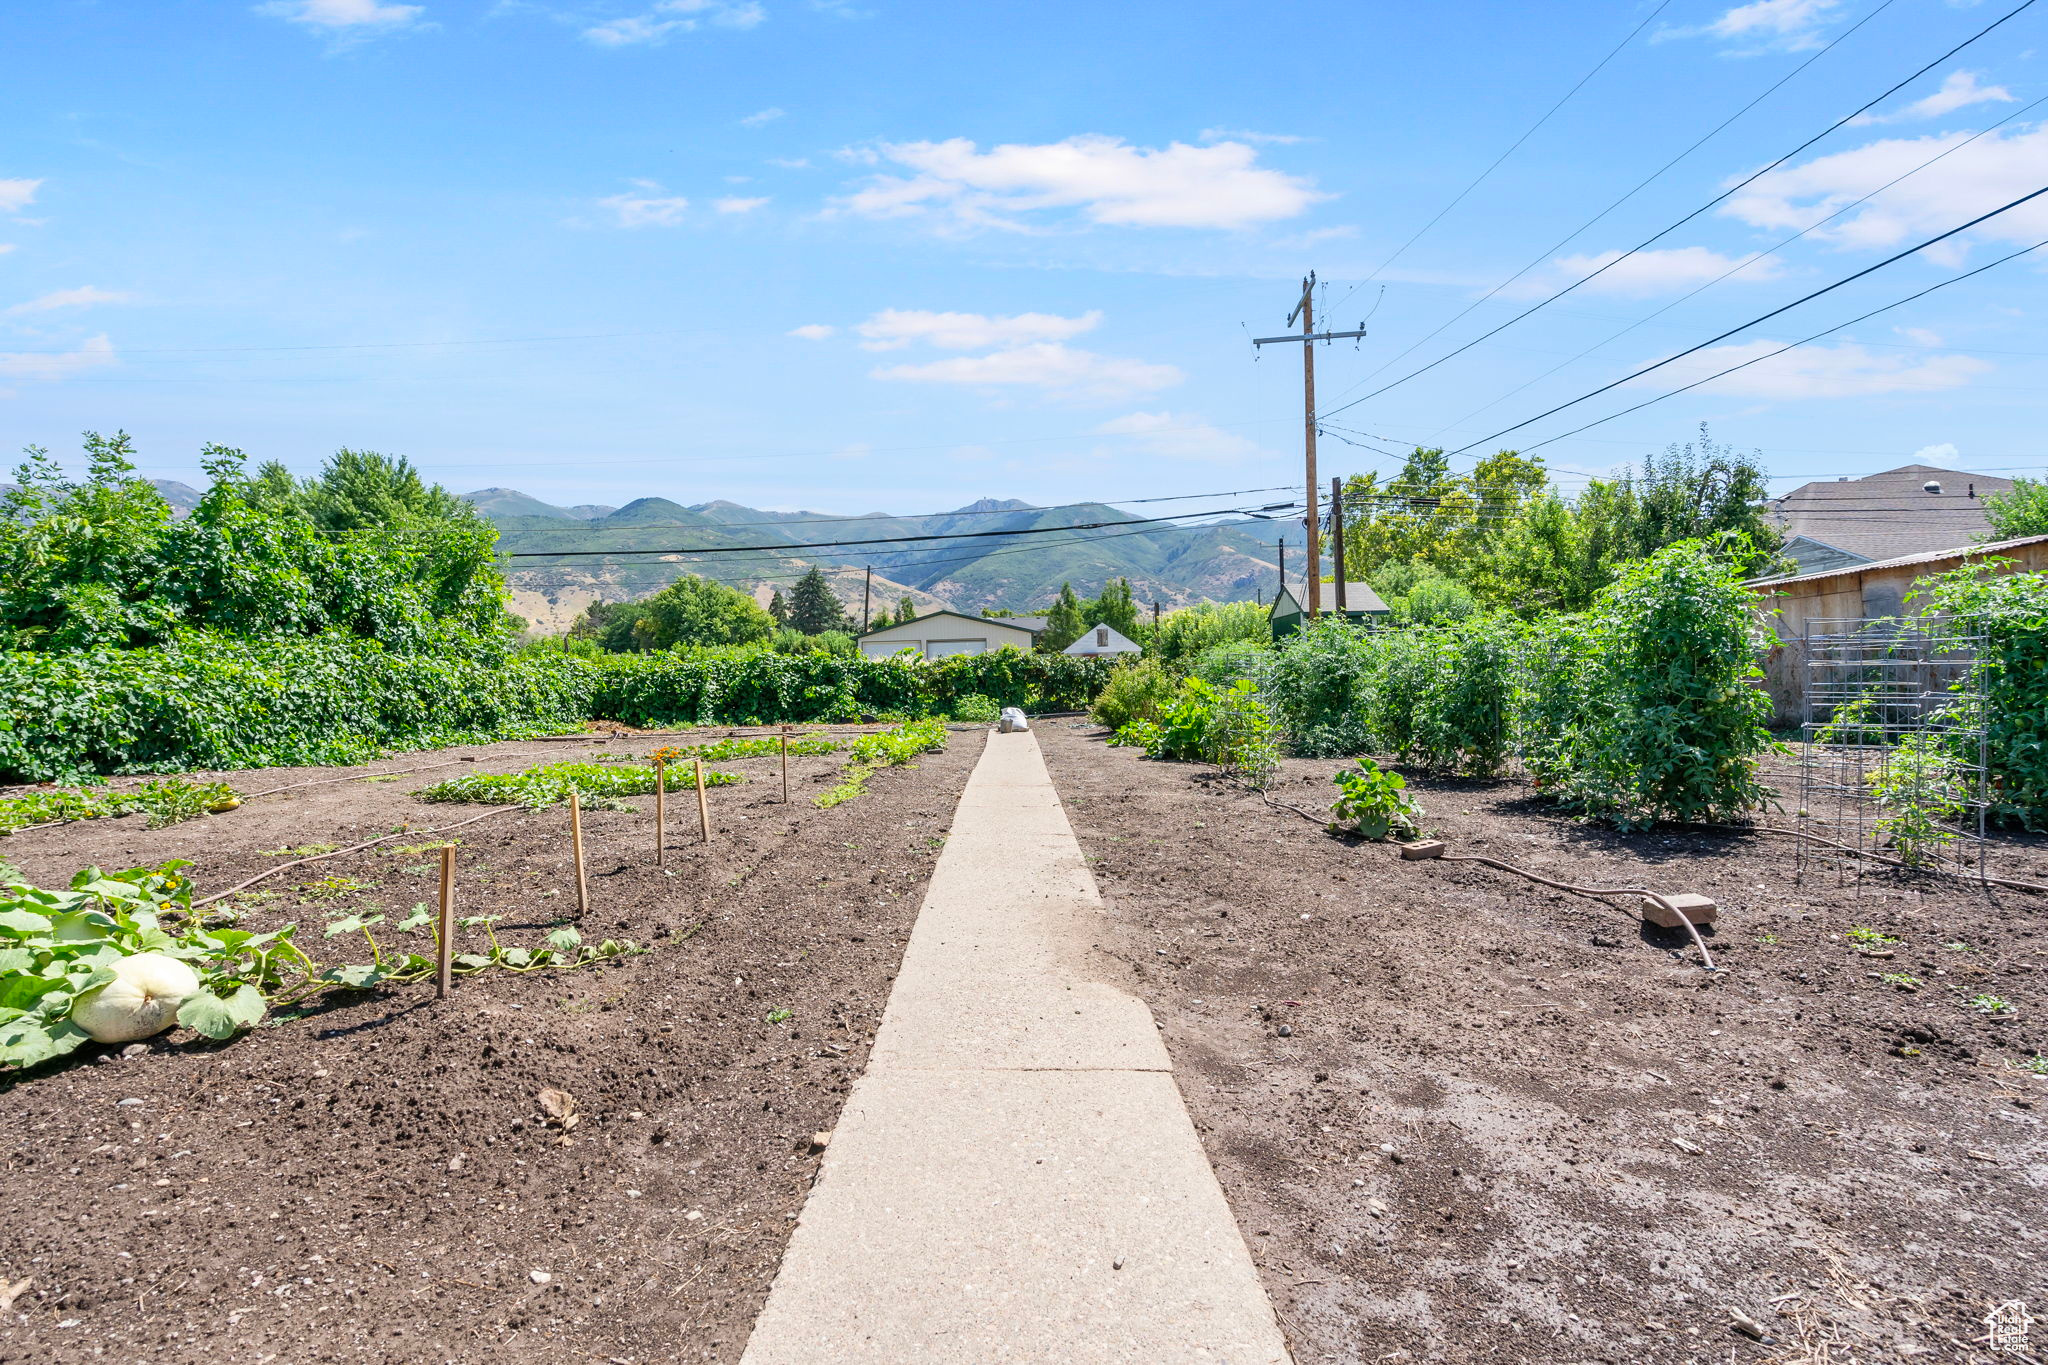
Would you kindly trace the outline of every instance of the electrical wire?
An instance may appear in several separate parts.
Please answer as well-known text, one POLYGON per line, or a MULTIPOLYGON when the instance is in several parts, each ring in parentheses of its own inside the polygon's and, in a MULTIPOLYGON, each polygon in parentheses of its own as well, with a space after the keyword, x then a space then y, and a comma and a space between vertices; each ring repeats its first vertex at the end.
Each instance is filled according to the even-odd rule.
MULTIPOLYGON (((1919 299, 1938 290, 1971 278, 2048 245, 2048 238, 1965 273, 1937 283, 1906 297, 1753 358, 1575 429, 1523 448, 1524 452, 1540 448, 1706 384, 1919 299)), ((2035 193, 2048 193, 2048 187, 2035 193)))
POLYGON ((1325 308, 1325 315, 1330 316, 1361 288, 1372 282, 1470 195, 1552 118, 1588 83, 1669 7, 1671 0, 1662 0, 1647 16, 1575 83, 1503 152, 1418 230, 1368 275, 1338 300, 1336 305, 1325 308))
MULTIPOLYGON (((1986 36, 2035 4, 2038 0, 2022 0, 2017 6, 1873 98, 1751 174, 1619 255, 1482 334, 1406 375, 1356 399, 1333 408, 1327 415, 1333 415, 1383 394, 1457 356, 1528 317, 1650 246, 1681 226, 1718 205, 1869 110, 1912 82, 1986 36)), ((1623 201, 1617 200, 1593 219, 1549 249, 1427 336, 1393 359, 1398 360, 1464 317, 1570 241, 1623 201)), ((1894 0, 1887 1, 1835 39, 1787 76, 1788 80, 1885 9, 1894 0)), ((1697 147, 1697 143, 1653 175, 1654 179, 1697 147)), ((1727 120, 1731 122, 1757 103, 1753 101, 1727 120)), ((1711 137, 1727 126, 1725 122, 1706 136, 1711 137)), ((1625 199, 1647 184, 1647 180, 1630 191, 1625 199)), ((1775 84, 1764 96, 1779 87, 1775 84)))
MULTIPOLYGON (((2004 205, 1899 252, 1755 318, 1750 319, 1699 343, 1545 411, 1450 452, 1453 456, 1492 442, 1505 435, 1677 361, 1842 287, 1959 234, 2048 193, 2048 186, 2043 186, 2004 205)), ((1930 288, 1864 316, 1869 317, 1923 296, 1930 288)), ((1964 279, 1981 271, 1972 271, 1955 278, 1964 279)), ((1827 330, 1831 332, 1853 324, 1845 323, 1827 330)), ((1992 265, 2014 258, 2007 256, 1992 265)))
MULTIPOLYGON (((1734 266, 1611 335, 1446 425, 1431 437, 1433 441, 1467 421, 1605 347, 1778 251, 1797 241, 1956 152, 2048 102, 2046 95, 1949 147, 1786 238, 1743 259, 1734 266)), ((1867 343, 1902 349, 1934 349, 1886 343, 1867 343)), ((1942 346, 1942 350, 1960 352, 1968 348, 1942 346)))

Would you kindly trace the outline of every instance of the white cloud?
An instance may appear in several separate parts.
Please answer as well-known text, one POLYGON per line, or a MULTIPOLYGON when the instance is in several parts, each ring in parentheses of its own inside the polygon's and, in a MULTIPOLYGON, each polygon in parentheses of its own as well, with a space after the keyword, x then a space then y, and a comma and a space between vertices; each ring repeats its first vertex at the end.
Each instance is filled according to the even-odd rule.
POLYGON ((107 337, 102 334, 85 340, 75 351, 56 353, 0 353, 0 377, 48 381, 60 380, 76 373, 114 363, 116 354, 107 337))
POLYGON ((14 251, 17 245, 13 243, 0 243, 0 254, 5 254, 14 251))
POLYGON ((1254 131, 1213 128, 1203 130, 1198 137, 1204 142, 1237 141, 1260 145, 1296 145, 1310 140, 1300 135, 1259 133, 1254 131))
POLYGON ((255 7, 257 13, 282 18, 311 27, 333 31, 385 29, 389 30, 407 27, 416 22, 425 9, 419 5, 384 3, 379 0, 273 0, 255 7))
POLYGON ((1951 441, 1922 447, 1913 453, 1913 462, 1939 464, 1952 464, 1960 458, 1959 448, 1951 441))
POLYGON ((0 212, 15 213, 34 202, 37 191, 44 182, 40 179, 17 179, 0 179, 0 212))
POLYGON ((803 339, 817 341, 828 339, 836 333, 836 328, 823 324, 808 324, 791 329, 788 335, 803 339))
POLYGON ((73 307, 89 307, 97 304, 126 302, 131 296, 124 293, 100 289, 91 285, 77 288, 53 291, 33 299, 10 306, 4 310, 6 315, 14 316, 44 312, 73 307))
POLYGON ((643 14, 612 19, 584 29, 582 36, 596 45, 610 47, 663 43, 672 36, 696 30, 705 24, 736 29, 750 29, 766 19, 766 9, 750 0, 736 4, 730 0, 661 0, 643 14))
POLYGON ((1929 347, 1938 347, 1944 343, 1941 335, 1931 330, 1923 328, 1902 326, 1893 328, 1894 333, 1918 345, 1929 347))
POLYGON ((1665 29, 1656 34, 1658 39, 1705 36, 1748 46, 1737 50, 1744 55, 1773 51, 1803 51, 1821 45, 1820 30, 1835 17, 1842 0, 1758 0, 1728 9, 1708 24, 1696 27, 1665 29))
POLYGON ((1241 141, 1195 146, 1176 142, 1164 148, 1136 147, 1112 136, 1084 135, 1049 144, 1003 144, 983 152, 969 139, 891 144, 849 152, 847 159, 876 165, 885 160, 911 173, 876 175, 854 193, 835 201, 834 209, 872 218, 937 217, 954 227, 1029 230, 1021 215, 1049 209, 1075 209, 1089 222, 1122 226, 1236 228, 1297 216, 1328 196, 1314 190, 1310 180, 1256 165, 1258 151, 1241 141))
MULTIPOLYGON (((1877 249, 1936 234, 2041 187, 2041 168, 2048 163, 2048 126, 2024 125, 1975 138, 1963 131, 1916 138, 1885 139, 1768 173, 1730 199, 1718 212, 1756 227, 1776 230, 1804 228, 1952 147, 1956 150, 1876 196, 1846 216, 1815 231, 1812 237, 1850 248, 1877 249)), ((2048 205, 2040 199, 1974 229, 1972 236, 2028 244, 2048 236, 2048 205)), ((1964 254, 1960 248, 1937 254, 1936 259, 1952 264, 1964 254)))
MULTIPOLYGON (((1962 354, 1919 357, 1876 353, 1854 342, 1833 345, 1800 347, 1702 387, 1704 393, 1778 400, 1854 397, 1935 392, 1956 388, 1990 367, 1986 362, 1962 354)), ((1671 389, 1777 349, 1783 342, 1760 340, 1705 350, 1631 382, 1633 387, 1671 389)))
POLYGON ((1076 318, 1034 312, 1010 316, 991 316, 967 313, 883 309, 855 328, 865 339, 861 344, 868 350, 899 349, 919 340, 944 349, 962 350, 1012 346, 1044 341, 1063 341, 1097 327, 1103 314, 1095 310, 1076 318))
MULTIPOLYGON (((686 198, 663 196, 656 193, 637 194, 621 193, 598 201, 599 205, 614 212, 618 226, 626 228, 649 226, 676 226, 681 222, 689 202, 686 198)), ((636 182, 643 190, 656 191, 660 188, 649 182, 636 182)))
MULTIPOLYGON (((1637 297, 1647 297, 1692 288, 1718 278, 1745 260, 1743 255, 1723 255, 1701 246, 1641 251, 1631 255, 1615 250, 1589 255, 1558 258, 1547 275, 1524 282, 1512 292, 1532 297, 1547 294, 1612 262, 1620 261, 1582 287, 1586 292, 1637 297)), ((1743 283, 1758 283, 1781 278, 1785 272, 1781 261, 1764 256, 1742 269, 1735 279, 1743 283)))
POLYGON ((1958 109, 1989 102, 2013 103, 2017 99, 2004 86, 1980 86, 1974 72, 1958 70, 1947 77, 1938 91, 1888 114, 1862 114, 1851 120, 1851 126, 1908 121, 1940 117, 1958 109))
POLYGON ((742 126, 751 128, 763 126, 786 116, 786 111, 779 107, 770 107, 738 119, 738 123, 742 126))
POLYGON ((719 214, 745 214, 757 209, 768 203, 770 198, 765 197, 726 197, 715 200, 713 207, 719 214))
POLYGON ((1135 412, 1102 424, 1096 430, 1102 434, 1126 436, 1147 453, 1168 457, 1218 463, 1236 463, 1258 453, 1260 448, 1255 442, 1197 419, 1184 418, 1163 412, 1135 412))
POLYGON ((974 357, 954 357, 927 363, 885 367, 872 372, 874 379, 981 386, 1021 386, 1041 388, 1053 394, 1078 399, 1111 400, 1162 389, 1182 382, 1184 376, 1178 367, 1099 355, 1053 343, 1037 343, 974 357))
POLYGON ((796 170, 809 168, 811 164, 807 158, 770 158, 768 163, 783 169, 796 170))

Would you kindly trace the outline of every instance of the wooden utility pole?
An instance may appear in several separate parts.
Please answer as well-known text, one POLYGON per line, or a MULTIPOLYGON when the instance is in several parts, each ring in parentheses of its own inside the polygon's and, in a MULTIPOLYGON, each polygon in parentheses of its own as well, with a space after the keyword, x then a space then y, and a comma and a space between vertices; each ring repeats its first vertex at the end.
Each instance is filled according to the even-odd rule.
POLYGON ((870 612, 872 581, 872 566, 867 566, 864 584, 863 603, 863 634, 870 628, 871 620, 870 612))
POLYGON ((1304 609, 1311 618, 1319 614, 1321 607, 1319 550, 1319 481, 1316 467, 1318 426, 1315 402, 1313 342, 1365 336, 1363 328, 1351 331, 1316 333, 1313 327, 1313 292, 1317 278, 1312 270, 1303 281, 1300 299, 1286 321, 1290 326, 1300 319, 1301 334, 1254 339, 1254 345, 1300 342, 1303 350, 1306 500, 1304 522, 1307 535, 1304 609))
POLYGON ((1279 592, 1285 590, 1285 553, 1284 536, 1275 542, 1278 559, 1279 585, 1276 591, 1276 601, 1279 592))
POLYGON ((1153 623, 1156 629, 1160 623, 1161 613, 1161 604, 1156 598, 1152 605, 1153 623))
POLYGON ((1333 554, 1335 607, 1340 614, 1347 610, 1346 573, 1341 478, 1332 476, 1330 495, 1330 508, 1333 554))

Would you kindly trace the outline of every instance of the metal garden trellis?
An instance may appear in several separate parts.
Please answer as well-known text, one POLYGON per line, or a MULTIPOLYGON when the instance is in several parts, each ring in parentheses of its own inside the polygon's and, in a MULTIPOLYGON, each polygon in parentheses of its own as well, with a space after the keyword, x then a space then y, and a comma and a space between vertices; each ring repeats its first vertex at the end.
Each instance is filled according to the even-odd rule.
POLYGON ((1898 859, 1912 865, 1984 877, 1988 805, 1987 700, 1975 665, 1985 642, 1980 630, 1968 619, 1940 617, 1809 618, 1802 633, 1803 707, 1798 823, 1800 831, 1847 847, 1837 849, 1813 839, 1799 839, 1795 878, 1833 870, 1839 883, 1858 880, 1874 865, 1865 854, 1898 859))

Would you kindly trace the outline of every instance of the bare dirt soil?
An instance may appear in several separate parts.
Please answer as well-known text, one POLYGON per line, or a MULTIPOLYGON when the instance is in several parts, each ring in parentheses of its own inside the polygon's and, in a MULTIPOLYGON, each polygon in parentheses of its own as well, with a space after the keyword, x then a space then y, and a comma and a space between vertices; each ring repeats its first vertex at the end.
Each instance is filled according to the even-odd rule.
MULTIPOLYGON (((579 924, 587 939, 634 938, 652 951, 587 970, 465 977, 443 1004, 426 985, 347 995, 303 1018, 276 1020, 225 1046, 173 1032, 135 1050, 92 1047, 74 1062, 0 1084, 7 1164, 0 1208, 0 1361, 652 1361, 737 1359, 815 1171, 812 1134, 829 1130, 865 1058, 925 884, 983 736, 956 732, 947 752, 875 774, 866 795, 827 811, 811 806, 845 755, 792 760, 793 804, 781 805, 774 758, 719 763, 750 780, 710 791, 714 841, 699 843, 694 795, 670 796, 669 872, 658 870, 646 813, 588 812, 591 911, 579 924), (537 1096, 551 1086, 574 1097, 576 1125, 550 1124, 537 1096)), ((389 783, 353 780, 257 798, 226 814, 152 832, 136 817, 27 832, 0 841, 0 854, 46 885, 89 863, 114 868, 185 857, 202 896, 291 858, 275 850, 366 840, 401 825, 439 826, 492 807, 421 804, 409 792, 462 771, 500 771, 717 736, 717 730, 586 743, 513 743, 406 756, 355 770, 274 770, 223 775, 245 792, 312 779, 442 765, 389 783)), ((563 810, 501 814, 460 831, 458 914, 503 913, 499 938, 526 947, 576 916, 563 810)), ((437 854, 378 847, 297 868, 256 887, 244 924, 318 926, 331 911, 383 905, 393 922, 435 890, 437 854)))
MULTIPOLYGON (((1559 817, 1518 784, 1410 778, 1430 829, 1461 850, 1486 853, 1562 880, 1699 892, 1722 906, 1710 943, 1726 974, 1705 974, 1682 932, 1645 927, 1633 913, 1470 864, 1399 861, 1392 846, 1344 840, 1196 768, 1105 747, 1090 726, 1051 722, 1038 728, 1052 774, 1112 910, 1104 942, 1161 1022, 1187 1102, 1301 1362, 1846 1362, 2039 1360, 2046 1328, 2035 1324, 2033 1350, 1988 1354, 1986 1314, 2014 1299, 2048 1320, 2047 1079, 2013 1067, 2048 1048, 2048 899, 1899 874, 1794 884, 1791 840, 1690 831, 1621 835, 1559 817), (1901 939, 1889 958, 1865 956, 1844 934, 1858 925, 1901 939), (1970 1007, 1981 994, 2011 1002, 2003 1021, 1970 1007), (1917 977, 1917 990, 1884 983, 1881 972, 1917 977)), ((1289 760, 1273 795, 1310 810, 1326 810, 1338 761, 1289 760)), ((2048 858, 2039 841, 2000 840, 1993 870, 2042 881, 2048 858)))

